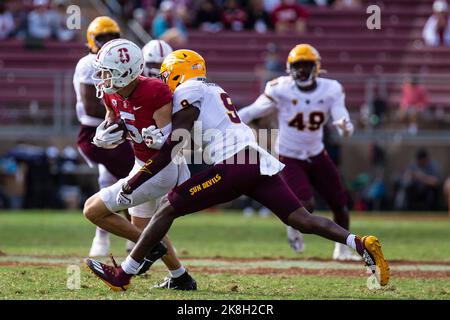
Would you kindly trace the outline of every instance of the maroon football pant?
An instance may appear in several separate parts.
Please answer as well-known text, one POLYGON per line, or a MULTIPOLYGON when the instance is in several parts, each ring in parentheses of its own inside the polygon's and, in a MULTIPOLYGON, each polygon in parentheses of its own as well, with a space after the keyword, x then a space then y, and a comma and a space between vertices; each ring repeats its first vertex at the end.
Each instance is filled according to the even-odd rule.
POLYGON ((227 160, 195 175, 182 184, 176 187, 170 192, 168 196, 170 203, 178 215, 184 215, 211 207, 215 205, 233 200, 242 195, 246 195, 254 199, 272 211, 281 220, 286 224, 288 216, 297 209, 303 206, 279 174, 271 176, 260 175, 259 163, 253 163, 249 161, 249 150, 244 150, 239 153, 244 152, 245 163, 237 163, 238 155, 233 156, 234 160, 232 164, 227 160))
POLYGON ((324 199, 331 209, 342 207, 347 204, 347 194, 339 176, 336 166, 328 155, 325 150, 318 155, 305 160, 294 159, 280 155, 280 159, 286 166, 280 174, 298 198, 303 201, 313 198, 314 194, 313 188, 317 191, 320 196, 324 199))

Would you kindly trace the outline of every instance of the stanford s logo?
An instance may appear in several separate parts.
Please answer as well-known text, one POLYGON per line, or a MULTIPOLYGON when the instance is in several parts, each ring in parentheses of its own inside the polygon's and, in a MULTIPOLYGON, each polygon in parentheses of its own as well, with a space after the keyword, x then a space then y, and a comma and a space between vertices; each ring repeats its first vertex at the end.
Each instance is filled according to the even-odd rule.
POLYGON ((118 48, 119 54, 119 58, 121 63, 125 63, 130 61, 130 58, 128 53, 128 49, 126 48, 120 48, 119 50, 118 48))

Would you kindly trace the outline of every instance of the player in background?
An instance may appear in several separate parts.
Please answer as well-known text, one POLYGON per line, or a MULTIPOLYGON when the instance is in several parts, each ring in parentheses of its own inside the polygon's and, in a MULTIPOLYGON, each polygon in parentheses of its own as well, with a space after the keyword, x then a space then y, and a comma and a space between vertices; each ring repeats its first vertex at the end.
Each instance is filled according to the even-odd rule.
MULTIPOLYGON (((73 83, 77 98, 76 107, 77 116, 80 123, 80 130, 78 136, 77 143, 79 151, 90 167, 98 167, 98 181, 100 189, 110 186, 122 178, 126 177, 133 167, 134 161, 131 144, 127 141, 122 144, 117 148, 113 149, 105 149, 98 147, 92 143, 97 127, 104 121, 105 115, 105 108, 101 100, 96 97, 95 81, 91 78, 95 71, 93 64, 96 54, 106 42, 120 37, 121 31, 117 23, 109 17, 105 16, 100 16, 93 20, 89 25, 87 31, 87 42, 89 50, 88 54, 80 59, 76 66, 73 79, 73 83), (120 163, 115 160, 121 159, 120 163)), ((90 249, 89 256, 108 256, 110 249, 109 233, 98 227, 90 249)), ((127 241, 127 249, 131 250, 133 243, 127 241)))
MULTIPOLYGON (((374 273, 378 267, 380 284, 384 286, 389 282, 389 268, 381 250, 381 246, 377 238, 373 236, 357 237, 327 218, 310 214, 304 207, 279 174, 285 166, 258 145, 251 129, 241 121, 230 98, 222 88, 206 81, 206 67, 204 59, 196 52, 189 50, 177 50, 168 55, 161 66, 161 76, 174 94, 173 99, 172 133, 162 135, 160 151, 152 155, 141 169, 127 179, 123 179, 116 202, 119 206, 123 203, 134 205, 138 203, 143 188, 175 162, 180 146, 178 134, 199 131, 207 157, 213 161, 213 166, 199 173, 173 189, 164 200, 148 225, 143 232, 131 253, 120 266, 112 267, 92 259, 86 259, 86 263, 93 273, 114 290, 126 290, 133 275, 137 273, 148 249, 154 246, 166 235, 175 219, 187 214, 199 211, 221 203, 230 201, 244 194, 258 201, 272 211, 282 222, 306 233, 314 233, 330 240, 346 244, 358 252, 374 273)), ((91 203, 86 203, 85 212, 89 216, 91 203)), ((98 58, 100 64, 104 64, 104 57, 101 53, 98 58)), ((191 136, 185 135, 182 142, 190 141, 191 136)), ((107 82, 109 78, 106 73, 103 77, 107 82)), ((126 225, 126 220, 122 219, 121 224, 126 225)), ((156 141, 161 135, 151 138, 156 141)))
MULTIPOLYGON (((283 76, 268 82, 264 92, 252 105, 239 110, 239 115, 242 121, 249 123, 253 120, 277 112, 279 126, 278 149, 280 161, 284 163, 286 167, 281 174, 291 188, 309 212, 313 212, 315 208, 314 199, 314 188, 326 202, 333 213, 335 222, 345 229, 349 231, 349 211, 347 207, 347 193, 341 181, 337 168, 325 150, 323 140, 323 127, 327 122, 330 116, 340 135, 350 137, 353 132, 353 127, 347 110, 345 106, 345 96, 343 88, 338 81, 319 77, 321 65, 321 59, 317 49, 307 44, 299 44, 290 51, 286 62, 288 76, 283 76)), ((332 258, 338 260, 361 260, 348 247, 343 244, 336 242, 332 258)), ((295 251, 302 252, 304 247, 303 236, 296 230, 288 226, 287 231, 289 243, 295 251)))
MULTIPOLYGON (((97 96, 102 97, 106 108, 105 123, 116 123, 118 119, 124 120, 128 134, 132 142, 135 158, 133 168, 126 179, 122 179, 110 186, 102 189, 86 201, 84 213, 89 220, 101 228, 134 242, 139 238, 141 231, 147 224, 158 205, 160 198, 168 192, 173 187, 189 178, 190 174, 185 161, 176 164, 172 162, 162 169, 160 173, 148 181, 136 190, 134 201, 129 201, 121 195, 121 187, 126 180, 141 170, 145 170, 145 165, 158 150, 148 147, 147 131, 150 126, 157 126, 164 132, 169 133, 171 129, 172 101, 172 94, 168 86, 159 79, 142 77, 144 62, 141 50, 136 44, 124 39, 115 39, 104 45, 97 55, 94 62, 97 96), (128 208, 133 224, 116 213, 128 208)), ((155 287, 183 290, 196 290, 197 284, 180 262, 168 238, 163 238, 169 252, 161 258, 169 269, 170 275, 163 283, 155 287)), ((95 144, 107 149, 120 147, 124 143, 123 131, 114 132, 109 128, 117 128, 118 124, 107 127, 100 125, 93 140, 95 144)), ((151 264, 154 261, 151 254, 154 250, 158 251, 158 243, 146 252, 151 264)), ((148 267, 144 261, 139 267, 141 272, 143 267, 148 267)), ((185 159, 179 155, 180 161, 185 159)), ((121 163, 120 157, 116 162, 121 163)))
POLYGON ((150 40, 142 49, 145 66, 144 64, 144 75, 147 77, 158 77, 161 65, 165 57, 173 51, 173 50, 169 44, 162 40, 150 40))

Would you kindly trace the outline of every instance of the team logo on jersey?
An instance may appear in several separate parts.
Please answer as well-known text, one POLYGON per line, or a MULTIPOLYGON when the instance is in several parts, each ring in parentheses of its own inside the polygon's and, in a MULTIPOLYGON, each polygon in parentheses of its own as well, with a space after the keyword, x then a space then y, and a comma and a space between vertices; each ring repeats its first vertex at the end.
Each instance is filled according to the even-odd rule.
POLYGON ((129 62, 130 61, 130 57, 128 53, 128 49, 126 48, 120 48, 119 50, 118 48, 120 62, 123 63, 129 62))
POLYGON ((111 101, 114 107, 117 107, 117 100, 116 99, 112 99, 111 101))
POLYGON ((126 108, 128 108, 128 105, 126 101, 123 102, 123 107, 126 108))
POLYGON ((297 99, 293 99, 292 102, 293 105, 297 105, 298 101, 297 99))
POLYGON ((324 100, 322 99, 318 101, 319 104, 323 104, 324 102, 324 100))
POLYGON ((307 103, 305 104, 310 104, 310 100, 309 99, 305 101, 307 103))

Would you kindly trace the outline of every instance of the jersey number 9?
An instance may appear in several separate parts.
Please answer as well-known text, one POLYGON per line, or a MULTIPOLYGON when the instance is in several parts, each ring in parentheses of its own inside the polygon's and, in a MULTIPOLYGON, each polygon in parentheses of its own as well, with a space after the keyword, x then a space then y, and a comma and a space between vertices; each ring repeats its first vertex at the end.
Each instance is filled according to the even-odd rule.
POLYGON ((227 93, 221 93, 220 96, 221 99, 225 108, 227 109, 227 114, 232 122, 235 123, 241 123, 241 121, 238 115, 235 107, 227 93))

